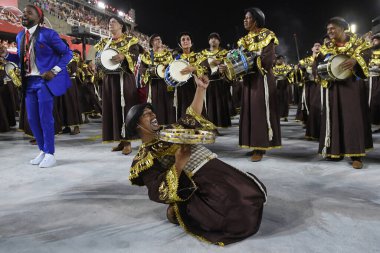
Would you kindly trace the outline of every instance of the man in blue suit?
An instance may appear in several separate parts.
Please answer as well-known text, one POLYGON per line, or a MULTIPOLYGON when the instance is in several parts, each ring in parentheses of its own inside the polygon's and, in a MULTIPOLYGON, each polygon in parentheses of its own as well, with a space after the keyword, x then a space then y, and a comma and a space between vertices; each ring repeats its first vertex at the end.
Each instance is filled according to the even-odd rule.
POLYGON ((30 161, 32 165, 38 165, 42 168, 53 167, 56 163, 54 155, 55 151, 54 142, 54 122, 53 113, 54 96, 60 96, 64 94, 71 83, 66 67, 72 57, 72 52, 55 31, 41 26, 44 20, 44 16, 42 11, 39 7, 32 5, 27 5, 23 12, 22 25, 26 28, 18 33, 16 40, 18 49, 18 55, 8 54, 4 48, 0 49, 0 54, 8 60, 19 64, 21 70, 22 86, 22 92, 25 99, 28 119, 31 129, 37 141, 38 146, 41 152, 37 157, 30 161))

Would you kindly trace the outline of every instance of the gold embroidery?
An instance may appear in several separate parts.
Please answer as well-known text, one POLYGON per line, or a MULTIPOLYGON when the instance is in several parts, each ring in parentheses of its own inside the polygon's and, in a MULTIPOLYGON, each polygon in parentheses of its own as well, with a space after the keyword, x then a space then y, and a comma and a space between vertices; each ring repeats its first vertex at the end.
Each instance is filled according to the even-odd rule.
POLYGON ((169 191, 168 186, 167 186, 165 181, 161 182, 161 183, 159 187, 159 199, 163 201, 168 199, 169 193, 168 195, 169 191))
POLYGON ((264 47, 268 46, 269 43, 273 41, 275 45, 279 44, 278 40, 275 34, 271 31, 265 28, 262 28, 259 33, 255 33, 249 32, 245 37, 241 38, 238 42, 238 46, 243 48, 249 51, 261 51, 264 47))
MULTIPOLYGON (((207 120, 201 115, 197 114, 191 106, 189 106, 186 111, 186 115, 187 114, 191 116, 197 121, 201 124, 202 128, 202 129, 209 130, 215 130, 216 128, 216 126, 214 124, 207 120)), ((192 124, 195 125, 195 122, 192 124)))

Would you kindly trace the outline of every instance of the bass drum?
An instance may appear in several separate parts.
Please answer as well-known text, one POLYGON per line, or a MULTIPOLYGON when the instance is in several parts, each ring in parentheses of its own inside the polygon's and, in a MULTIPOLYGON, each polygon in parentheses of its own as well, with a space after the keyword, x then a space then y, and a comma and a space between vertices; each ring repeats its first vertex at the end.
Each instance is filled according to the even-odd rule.
POLYGON ((349 78, 353 75, 353 71, 351 70, 341 70, 343 69, 339 66, 351 57, 342 54, 338 54, 338 55, 326 57, 324 61, 325 63, 318 65, 317 70, 318 75, 324 80, 329 81, 337 81, 344 80, 349 78))

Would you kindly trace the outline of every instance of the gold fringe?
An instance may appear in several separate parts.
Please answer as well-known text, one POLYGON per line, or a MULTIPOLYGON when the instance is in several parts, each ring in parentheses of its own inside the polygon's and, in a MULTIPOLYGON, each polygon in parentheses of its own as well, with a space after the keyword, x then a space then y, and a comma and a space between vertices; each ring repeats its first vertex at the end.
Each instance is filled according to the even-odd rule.
POLYGON ((248 149, 261 150, 270 150, 282 148, 282 146, 278 146, 266 147, 256 147, 243 145, 239 145, 239 147, 248 149))

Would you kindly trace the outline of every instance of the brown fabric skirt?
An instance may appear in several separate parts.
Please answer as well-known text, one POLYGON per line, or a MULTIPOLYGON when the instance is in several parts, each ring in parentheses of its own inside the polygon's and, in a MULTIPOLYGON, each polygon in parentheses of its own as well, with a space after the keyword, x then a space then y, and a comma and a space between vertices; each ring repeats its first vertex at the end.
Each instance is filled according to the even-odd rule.
POLYGON ((178 103, 177 112, 177 119, 179 119, 184 116, 185 116, 187 108, 190 106, 193 100, 195 93, 196 89, 196 85, 194 79, 195 78, 191 78, 183 85, 179 87, 177 87, 177 99, 178 103))
MULTIPOLYGON (((333 82, 329 88, 330 123, 331 129, 331 143, 330 148, 327 149, 327 156, 335 157, 340 156, 346 156, 350 157, 359 156, 365 156, 366 149, 373 148, 373 145, 371 129, 369 118, 369 111, 367 98, 365 88, 364 81, 360 80, 349 79, 348 81, 333 82)), ((321 153, 324 146, 326 127, 326 104, 324 101, 321 123, 321 133, 319 141, 319 152, 321 153)))
POLYGON ((179 202, 176 204, 177 212, 177 217, 181 225, 189 232, 215 244, 224 245, 240 241, 256 233, 259 229, 262 220, 263 206, 265 202, 265 196, 263 191, 266 191, 265 187, 256 177, 248 175, 217 159, 213 159, 207 163, 194 175, 193 179, 198 188, 192 197, 187 202, 179 202))
POLYGON ((175 108, 173 104, 174 95, 174 91, 168 91, 168 87, 163 79, 152 79, 150 84, 152 104, 158 121, 160 125, 165 125, 175 123, 176 119, 175 118, 175 108))
POLYGON ((278 110, 280 117, 280 118, 284 118, 288 117, 289 111, 289 92, 288 88, 289 86, 289 82, 286 80, 277 80, 276 82, 277 90, 278 110))
POLYGON ((0 86, 0 121, 1 119, 0 126, 0 132, 10 131, 9 127, 17 125, 16 124, 16 106, 14 98, 14 93, 13 84, 9 83, 0 86))
POLYGON ((321 126, 321 92, 320 85, 317 84, 313 81, 311 81, 306 83, 308 88, 307 105, 308 105, 309 113, 306 124, 306 137, 314 139, 319 139, 321 129, 320 124, 321 126))
POLYGON ((210 80, 210 83, 207 89, 206 98, 206 103, 207 113, 208 119, 218 127, 231 127, 231 120, 229 110, 230 110, 229 106, 231 103, 232 97, 231 99, 230 87, 224 80, 221 79, 217 80, 210 80))
POLYGON ((268 75, 269 101, 270 121, 273 132, 273 140, 269 140, 267 119, 266 112, 264 86, 264 79, 262 75, 258 73, 244 75, 242 90, 242 106, 240 115, 239 130, 239 144, 244 148, 251 148, 259 150, 267 150, 281 147, 281 140, 280 121, 277 109, 277 99, 276 88, 274 78, 272 75, 268 75))
MULTIPOLYGON (((105 74, 104 79, 102 92, 102 133, 103 141, 120 141, 122 138, 121 133, 123 121, 122 114, 121 99, 120 78, 120 74, 105 74)), ((124 73, 124 79, 123 90, 125 105, 124 112, 125 112, 124 116, 126 116, 130 108, 135 105, 139 103, 138 93, 136 88, 134 75, 128 72, 124 73)), ((127 137, 129 135, 126 133, 127 137)))
POLYGON ((71 78, 72 85, 71 86, 66 92, 65 94, 58 98, 59 102, 59 110, 61 115, 62 123, 65 126, 73 126, 78 125, 83 123, 79 104, 78 89, 76 81, 74 78, 71 78))

